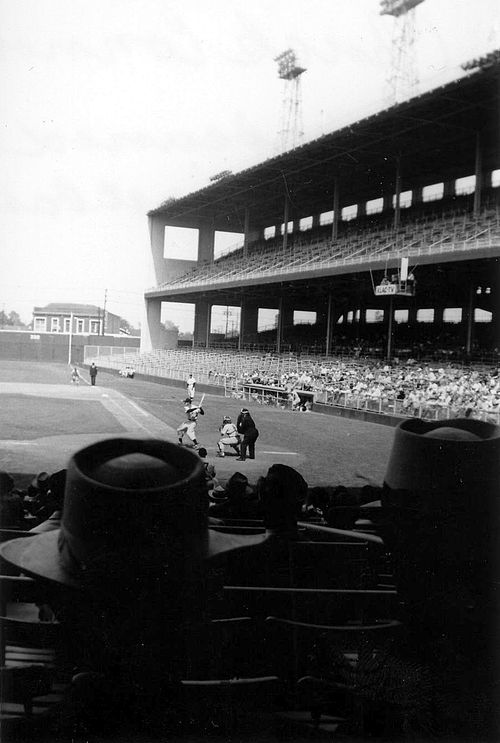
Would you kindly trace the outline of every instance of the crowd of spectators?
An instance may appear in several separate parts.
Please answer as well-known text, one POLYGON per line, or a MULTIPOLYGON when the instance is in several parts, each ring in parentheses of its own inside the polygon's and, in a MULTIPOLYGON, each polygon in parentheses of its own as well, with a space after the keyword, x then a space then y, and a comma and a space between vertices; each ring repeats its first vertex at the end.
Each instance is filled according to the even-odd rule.
POLYGON ((240 385, 261 385, 284 390, 292 402, 294 390, 313 392, 317 401, 328 404, 363 408, 366 401, 380 401, 380 412, 393 411, 405 416, 435 417, 436 411, 443 410, 452 417, 463 416, 491 417, 495 423, 500 413, 500 378, 497 369, 484 369, 451 365, 441 366, 422 365, 410 359, 406 364, 379 362, 365 362, 358 360, 329 360, 322 363, 311 362, 299 371, 285 371, 281 374, 273 373, 257 368, 242 374, 235 382, 240 385))
POLYGON ((66 470, 60 470, 50 475, 44 471, 35 476, 26 488, 17 488, 13 477, 5 471, 0 471, 0 523, 3 528, 27 530, 37 533, 52 529, 59 528, 62 511, 66 478, 66 470))

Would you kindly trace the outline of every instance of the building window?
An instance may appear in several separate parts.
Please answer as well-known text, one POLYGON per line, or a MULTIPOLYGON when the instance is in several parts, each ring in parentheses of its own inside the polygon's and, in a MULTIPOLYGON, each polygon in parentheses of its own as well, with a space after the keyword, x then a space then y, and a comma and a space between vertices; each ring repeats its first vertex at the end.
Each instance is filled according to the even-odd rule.
POLYGON ((443 323, 458 324, 462 322, 462 308, 445 308, 443 312, 443 323))
POLYGON ((369 200, 366 203, 366 214, 373 214, 382 212, 384 203, 384 199, 381 197, 369 200))
MULTIPOLYGON (((412 203, 412 193, 411 189, 406 191, 400 192, 400 196, 399 203, 400 208, 409 208, 412 203)), ((396 195, 394 193, 392 204, 393 202, 393 208, 397 207, 396 206, 396 195)))
POLYGON ((100 325, 100 321, 96 320, 91 320, 90 323, 90 333, 93 334, 99 334, 100 325))
POLYGON ((302 231, 306 231, 312 228, 313 224, 313 218, 314 217, 310 216, 309 217, 301 218, 299 224, 299 230, 302 231))
POLYGON ((428 202, 442 199, 444 192, 444 183, 442 182, 440 183, 424 186, 422 190, 422 198, 423 202, 428 202))
POLYGON ((471 175, 456 179, 455 184, 455 192, 456 196, 472 194, 475 190, 476 182, 476 175, 471 175))
POLYGON ((492 312, 484 310, 480 308, 474 308, 474 323, 492 323, 492 312))
POLYGON ((333 223, 334 214, 333 210, 325 212, 324 212, 320 214, 320 224, 321 226, 331 224, 333 223))
POLYGON ((357 217, 358 209, 358 205, 354 204, 349 206, 343 207, 341 211, 341 219, 344 221, 349 221, 357 217))
POLYGON ((76 332, 79 333, 83 333, 84 331, 84 320, 82 319, 76 319, 76 332))
POLYGON ((408 323, 409 313, 408 309, 396 309, 394 312, 394 321, 398 324, 403 324, 408 323))
POLYGON ((59 330, 59 318, 57 317, 52 317, 51 320, 51 332, 58 332, 59 330))
POLYGON ((500 186, 500 169, 497 169, 491 172, 491 185, 494 189, 495 188, 500 186))
POLYGON ((365 315, 365 321, 367 324, 382 323, 384 320, 384 310, 374 309, 367 309, 365 315))
POLYGON ((269 226, 264 229, 264 239, 266 240, 274 238, 276 235, 276 227, 274 226, 269 226))
POLYGON ((434 308, 427 308, 425 309, 419 309, 417 312, 416 319, 417 323, 434 323, 434 308))
POLYGON ((46 318, 44 317, 35 317, 34 320, 34 330, 37 332, 46 332, 46 318))
POLYGON ((64 332, 66 333, 70 333, 71 329, 71 319, 69 318, 64 318, 64 332))

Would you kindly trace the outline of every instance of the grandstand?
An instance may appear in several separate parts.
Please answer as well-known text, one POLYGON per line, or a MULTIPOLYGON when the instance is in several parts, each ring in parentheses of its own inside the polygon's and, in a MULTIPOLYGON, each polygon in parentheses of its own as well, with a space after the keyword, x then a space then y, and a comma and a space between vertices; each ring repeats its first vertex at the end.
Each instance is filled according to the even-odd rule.
POLYGON ((194 346, 209 348, 216 341, 211 329, 211 308, 215 305, 240 307, 240 329, 230 343, 240 351, 265 344, 272 351, 301 350, 305 339, 293 322, 293 311, 316 312, 316 323, 307 328, 308 345, 327 357, 344 343, 364 341, 388 358, 415 341, 438 344, 443 336, 467 361, 498 348, 497 269, 500 252, 498 79, 500 64, 496 58, 490 65, 472 67, 459 79, 327 135, 179 199, 170 200, 149 212, 152 256, 156 284, 145 292, 147 321, 142 330, 141 352, 164 348, 160 322, 163 303, 186 302, 195 304, 194 346), (164 258, 166 227, 196 228, 199 236, 197 262, 164 258), (414 296, 375 297, 374 284, 398 270, 402 258, 407 258, 418 285, 414 296), (216 232, 243 234, 243 246, 214 259, 216 232), (278 312, 277 329, 259 334, 258 314, 261 307, 278 312), (420 323, 419 310, 432 311, 433 322, 420 323), (371 325, 367 310, 377 313, 382 322, 371 325), (448 324, 446 309, 453 309, 458 320, 448 324), (399 311, 406 318, 395 327, 394 314, 399 311))

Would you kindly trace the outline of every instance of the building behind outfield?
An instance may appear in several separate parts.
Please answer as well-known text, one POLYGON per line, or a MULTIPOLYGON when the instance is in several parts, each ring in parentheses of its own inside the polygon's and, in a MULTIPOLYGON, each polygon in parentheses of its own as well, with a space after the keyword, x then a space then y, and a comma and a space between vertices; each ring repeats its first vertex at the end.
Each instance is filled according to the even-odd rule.
POLYGON ((493 352, 498 348, 498 272, 500 252, 500 162, 499 123, 500 55, 496 52, 474 63, 462 76, 450 83, 333 132, 242 172, 225 174, 210 186, 175 200, 169 200, 148 213, 155 284, 145 292, 147 320, 142 329, 141 351, 165 347, 160 320, 163 303, 178 302, 195 304, 194 344, 206 348, 212 343, 211 310, 213 306, 239 307, 239 326, 232 346, 242 349, 259 342, 259 308, 276 310, 278 328, 266 336, 276 351, 303 346, 314 346, 322 353, 331 354, 339 344, 362 340, 391 354, 417 341, 459 347, 468 358, 477 350, 493 352), (165 233, 167 227, 195 228, 198 232, 198 252, 196 261, 169 259, 164 257, 165 233), (241 235, 241 247, 224 256, 213 258, 217 233, 241 235), (314 313, 314 321, 301 336, 293 316, 297 311, 314 313), (377 288, 384 280, 398 287, 385 293, 377 288), (400 285, 411 273, 412 285, 400 285))

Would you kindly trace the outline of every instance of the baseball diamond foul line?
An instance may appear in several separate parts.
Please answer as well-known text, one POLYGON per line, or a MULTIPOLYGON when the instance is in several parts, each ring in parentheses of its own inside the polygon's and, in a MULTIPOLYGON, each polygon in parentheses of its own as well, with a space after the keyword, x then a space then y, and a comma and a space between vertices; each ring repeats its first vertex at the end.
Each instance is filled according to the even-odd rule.
POLYGON ((132 420, 134 424, 138 426, 148 433, 149 436, 155 437, 154 433, 144 425, 141 423, 133 416, 128 412, 114 399, 112 397, 108 398, 108 402, 113 404, 126 416, 132 420))
POLYGON ((266 451, 260 450, 260 453, 263 454, 284 455, 294 456, 298 456, 300 455, 296 452, 275 451, 266 451))

